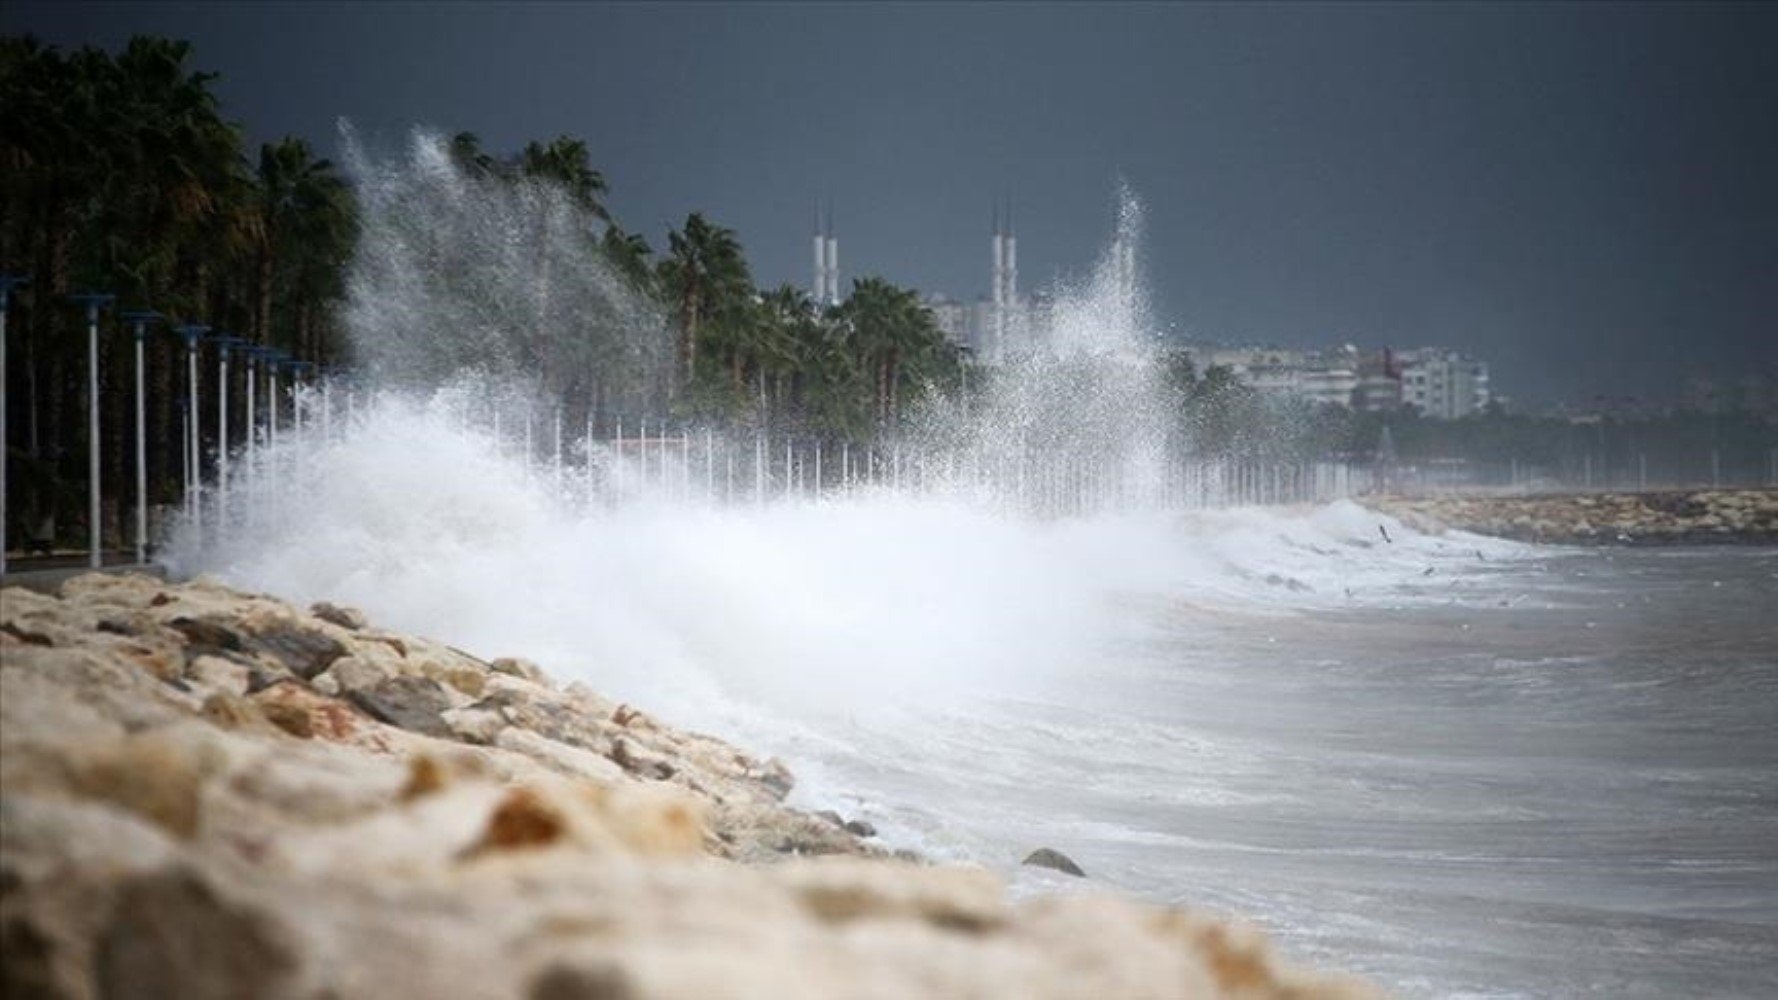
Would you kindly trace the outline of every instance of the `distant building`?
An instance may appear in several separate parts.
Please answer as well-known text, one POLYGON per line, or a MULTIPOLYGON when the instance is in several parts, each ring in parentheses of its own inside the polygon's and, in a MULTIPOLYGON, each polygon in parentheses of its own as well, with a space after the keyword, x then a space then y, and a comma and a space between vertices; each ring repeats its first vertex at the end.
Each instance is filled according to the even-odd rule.
POLYGON ((1216 366, 1229 368, 1259 391, 1272 395, 1303 400, 1316 404, 1351 406, 1360 381, 1360 355, 1354 346, 1345 345, 1331 350, 1321 351, 1260 346, 1213 346, 1194 348, 1190 351, 1195 365, 1201 370, 1216 366))
POLYGON ((1026 298, 1018 290, 1017 238, 1013 228, 1011 205, 995 205, 990 248, 990 292, 970 303, 939 294, 925 296, 924 303, 933 313, 938 326, 954 342, 970 350, 976 358, 987 364, 998 365, 1036 348, 1037 315, 1047 307, 1042 295, 1026 298))
POLYGON ((1358 382, 1353 394, 1352 407, 1364 412, 1393 412, 1403 405, 1403 390, 1402 369, 1392 350, 1386 348, 1381 351, 1364 356, 1360 361, 1358 371, 1358 382))
POLYGON ((1402 375, 1402 404, 1416 408, 1425 416, 1446 419, 1457 419, 1484 411, 1492 398, 1487 364, 1454 351, 1437 348, 1423 348, 1398 354, 1402 375))
POLYGON ((1427 416, 1452 420, 1484 410, 1492 398, 1487 364, 1448 349, 1424 348, 1397 353, 1387 349, 1374 353, 1362 353, 1350 344, 1324 351, 1266 346, 1203 346, 1190 349, 1193 360, 1200 370, 1215 366, 1227 367, 1262 393, 1324 405, 1338 405, 1371 412, 1385 412, 1411 405, 1427 416))
POLYGON ((971 305, 943 295, 927 295, 922 302, 933 313, 937 327, 956 344, 974 349, 975 344, 973 334, 975 309, 971 305))

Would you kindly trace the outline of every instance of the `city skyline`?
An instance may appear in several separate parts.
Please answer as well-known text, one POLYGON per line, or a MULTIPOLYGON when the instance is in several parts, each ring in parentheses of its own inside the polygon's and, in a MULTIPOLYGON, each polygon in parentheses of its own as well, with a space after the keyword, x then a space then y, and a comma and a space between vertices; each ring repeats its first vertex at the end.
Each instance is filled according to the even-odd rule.
POLYGON ((1778 368, 1778 192, 1778 132, 1763 96, 1778 91, 1778 71, 1764 54, 1778 43, 1778 15, 1751 6, 1121 8, 1115 18, 1068 6, 884 7, 360 7, 323 5, 19 4, 0 14, 0 26, 56 44, 114 47, 136 32, 191 39, 197 67, 217 71, 225 110, 257 142, 294 132, 333 152, 341 117, 376 142, 397 142, 414 126, 477 132, 493 150, 563 133, 586 138, 619 218, 659 247, 666 228, 696 210, 739 232, 762 284, 809 283, 807 208, 812 190, 839 206, 847 281, 868 274, 969 301, 991 293, 987 210, 1008 196, 1018 208, 1024 289, 1083 273, 1108 240, 1120 177, 1144 195, 1149 215, 1142 266, 1162 325, 1178 338, 1285 344, 1441 344, 1492 358, 1500 381, 1526 402, 1662 393, 1679 378, 1778 368))

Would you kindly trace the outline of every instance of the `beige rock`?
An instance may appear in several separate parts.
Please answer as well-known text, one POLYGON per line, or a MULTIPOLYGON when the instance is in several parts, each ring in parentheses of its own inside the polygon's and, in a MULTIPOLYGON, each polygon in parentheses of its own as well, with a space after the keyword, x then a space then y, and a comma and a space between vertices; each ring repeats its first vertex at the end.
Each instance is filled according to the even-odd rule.
POLYGON ((543 686, 548 686, 548 679, 542 669, 532 662, 521 658, 502 657, 496 659, 489 664, 490 668, 497 672, 521 678, 543 686))
POLYGON ((366 616, 358 609, 322 601, 311 605, 310 612, 314 617, 351 631, 357 631, 366 628, 368 624, 366 616))
POLYGON ((247 667, 237 662, 212 655, 200 655, 184 670, 187 679, 210 691, 240 696, 246 696, 252 675, 247 667))
POLYGON ((630 780, 624 769, 608 758, 581 748, 551 740, 532 731, 512 726, 503 726, 489 742, 498 747, 521 754, 565 775, 605 785, 618 785, 630 780))
POLYGON ((484 669, 459 662, 441 662, 423 659, 418 666, 421 674, 470 698, 480 698, 487 690, 487 674, 484 669))
POLYGON ((383 681, 401 675, 400 662, 378 654, 360 655, 356 652, 333 662, 326 671, 318 675, 313 682, 317 688, 336 695, 351 691, 370 688, 383 681))
POLYGON ((424 639, 366 634, 209 581, 178 585, 142 578, 78 577, 57 598, 6 594, 0 641, 0 927, 8 995, 346 998, 771 997, 1169 997, 1315 998, 1369 995, 1359 985, 1285 968, 1251 930, 1110 897, 1078 896, 1013 904, 997 878, 979 870, 894 862, 838 824, 782 806, 793 779, 786 768, 574 686, 555 691, 535 669, 489 670, 472 657, 424 639), (346 699, 368 692, 383 698, 380 723, 346 699), (337 644, 342 652, 305 682, 301 674, 337 644), (182 667, 166 680, 153 655, 182 667))

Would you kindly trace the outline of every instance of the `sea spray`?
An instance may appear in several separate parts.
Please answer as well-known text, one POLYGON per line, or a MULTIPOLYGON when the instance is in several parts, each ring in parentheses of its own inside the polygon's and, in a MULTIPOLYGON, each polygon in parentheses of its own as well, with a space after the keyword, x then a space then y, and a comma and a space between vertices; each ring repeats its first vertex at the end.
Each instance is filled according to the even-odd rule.
POLYGON ((494 448, 488 432, 465 427, 452 407, 389 393, 361 403, 354 423, 331 440, 287 438, 263 452, 257 481, 231 491, 231 530, 178 536, 169 555, 175 565, 301 600, 329 599, 357 604, 391 627, 432 634, 487 655, 522 654, 619 696, 662 708, 718 695, 796 712, 849 715, 893 704, 941 703, 964 694, 1037 694, 1059 673, 1090 670, 1096 653, 1131 633, 1130 599, 1186 600, 1228 606, 1340 606, 1354 587, 1373 600, 1419 583, 1426 560, 1475 559, 1468 548, 1389 525, 1397 545, 1374 543, 1378 519, 1351 506, 1288 512, 1212 511, 1184 517, 1152 511, 1058 520, 1011 517, 963 499, 869 491, 843 500, 716 505, 640 495, 613 506, 592 503, 524 466, 523 457, 494 448))
MULTIPOLYGON (((1004 365, 970 407, 935 408, 860 458, 866 474, 808 496, 809 455, 745 433, 665 433, 646 407, 657 402, 669 340, 657 311, 617 274, 594 240, 602 222, 548 183, 491 183, 464 168, 442 137, 418 131, 401 154, 378 157, 348 133, 348 158, 359 180, 365 227, 352 274, 347 319, 362 367, 355 376, 300 396, 308 431, 283 435, 231 484, 224 516, 176 531, 167 550, 172 565, 298 598, 356 602, 388 625, 436 635, 489 655, 522 654, 630 700, 688 713, 749 703, 799 717, 851 716, 975 695, 1034 695, 1133 632, 1130 598, 1271 602, 1348 600, 1372 525, 1327 527, 1354 515, 1223 515, 1187 522, 1163 509, 1157 481, 1171 431, 1155 362, 1156 336, 1138 275, 1142 206, 1126 187, 1118 192, 1112 238, 1089 276, 1057 288, 1043 311, 1024 315, 1004 365), (564 470, 552 436, 568 399, 578 394, 590 417, 595 389, 611 412, 632 414, 627 431, 569 436, 564 470)), ((1408 543, 1391 556, 1415 559, 1408 543)))
POLYGON ((543 412, 571 397, 639 412, 659 401, 670 352, 670 338, 659 308, 623 275, 599 242, 609 225, 555 182, 524 176, 494 178, 466 168, 443 135, 416 129, 401 152, 381 155, 347 126, 342 137, 360 203, 361 231, 348 279, 345 321, 359 373, 376 387, 431 391, 469 377, 522 396, 543 412))

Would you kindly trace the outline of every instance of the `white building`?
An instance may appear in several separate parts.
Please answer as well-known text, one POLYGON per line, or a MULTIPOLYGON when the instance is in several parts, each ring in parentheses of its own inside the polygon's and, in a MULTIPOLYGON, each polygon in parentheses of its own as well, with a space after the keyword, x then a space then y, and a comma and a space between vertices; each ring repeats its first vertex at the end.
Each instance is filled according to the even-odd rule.
POLYGON ((970 304, 952 299, 943 295, 927 295, 922 302, 933 313, 937 327, 955 343, 973 349, 975 345, 972 334, 975 310, 970 304))
POLYGON ((1402 404, 1415 407, 1425 416, 1446 419, 1456 419, 1484 411, 1492 398, 1487 364, 1454 351, 1438 348, 1424 348, 1397 353, 1401 372, 1402 404))
POLYGON ((1359 354, 1354 346, 1344 345, 1333 350, 1319 351, 1261 346, 1216 346, 1191 349, 1193 362, 1201 371, 1213 366, 1228 367, 1259 391, 1274 395, 1305 400, 1317 404, 1350 406, 1359 383, 1359 354))
POLYGON ((1191 354, 1200 371, 1216 365, 1228 367, 1254 387, 1269 394, 1367 410, 1390 410, 1400 406, 1413 406, 1426 416, 1452 420, 1483 411, 1492 399, 1487 364, 1452 350, 1431 348, 1363 355, 1351 344, 1325 351, 1259 346, 1213 346, 1192 348, 1191 354))

